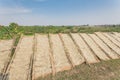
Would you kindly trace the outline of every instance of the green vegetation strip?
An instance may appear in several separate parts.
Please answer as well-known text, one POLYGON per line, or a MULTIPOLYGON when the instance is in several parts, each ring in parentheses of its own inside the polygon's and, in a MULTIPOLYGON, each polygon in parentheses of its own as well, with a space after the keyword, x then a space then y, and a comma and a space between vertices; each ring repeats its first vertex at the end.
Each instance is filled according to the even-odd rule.
POLYGON ((44 34, 51 33, 79 33, 77 32, 82 33, 87 33, 102 32, 120 32, 120 25, 107 25, 101 26, 103 25, 99 26, 87 26, 89 25, 85 26, 86 25, 78 26, 51 26, 53 25, 47 26, 20 26, 16 23, 10 23, 10 25, 8 26, 0 26, 0 39, 9 39, 14 37, 19 36, 22 34, 27 35, 32 35, 36 33, 40 33, 44 34))

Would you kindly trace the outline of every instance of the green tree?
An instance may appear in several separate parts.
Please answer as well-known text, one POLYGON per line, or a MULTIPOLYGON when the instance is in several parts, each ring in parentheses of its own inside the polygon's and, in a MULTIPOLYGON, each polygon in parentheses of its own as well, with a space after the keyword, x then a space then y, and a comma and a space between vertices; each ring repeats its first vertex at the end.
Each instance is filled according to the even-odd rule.
POLYGON ((9 33, 13 36, 11 37, 15 38, 21 35, 22 33, 21 29, 20 31, 19 29, 19 25, 16 23, 10 23, 9 26, 9 33))

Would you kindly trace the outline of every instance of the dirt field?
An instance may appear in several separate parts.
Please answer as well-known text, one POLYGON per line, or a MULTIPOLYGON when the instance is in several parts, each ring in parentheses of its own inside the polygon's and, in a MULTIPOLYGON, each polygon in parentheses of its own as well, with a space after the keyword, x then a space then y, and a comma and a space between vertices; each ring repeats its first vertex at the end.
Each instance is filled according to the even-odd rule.
MULTIPOLYGON (((48 80, 52 79, 55 80, 59 80, 57 76, 55 75, 60 75, 58 72, 62 73, 63 72, 67 70, 73 73, 75 72, 76 75, 72 74, 68 75, 74 75, 77 79, 78 75, 82 76, 80 80, 93 80, 88 75, 88 79, 84 79, 85 75, 85 73, 80 72, 77 76, 77 71, 75 70, 82 71, 86 68, 86 73, 88 70, 88 73, 92 70, 91 67, 97 66, 96 68, 101 68, 104 70, 108 70, 106 64, 103 68, 98 66, 102 62, 107 64, 106 60, 107 61, 115 60, 120 58, 120 33, 114 32, 112 33, 96 32, 93 34, 80 33, 60 34, 37 34, 34 36, 22 36, 19 41, 14 53, 12 57, 10 59, 10 55, 12 52, 13 40, 8 40, 0 41, 0 71, 1 75, 0 76, 0 80, 40 80, 50 75, 55 76, 55 79, 52 78, 48 80), (89 64, 90 68, 87 68, 89 64), (83 66, 83 70, 78 69, 82 69, 83 66), (77 68, 76 69, 76 70, 73 69, 77 68)), ((110 80, 107 78, 104 79, 104 75, 99 77, 103 80, 110 80)), ((61 80, 65 80, 64 79, 63 76, 67 75, 69 72, 64 72, 66 73, 65 75, 61 76, 61 80)), ((93 71, 95 71, 96 75, 99 73, 97 69, 93 71)), ((68 79, 64 78, 67 80, 73 80, 68 77, 68 79)), ((110 76, 116 74, 111 73, 110 72, 110 76)), ((117 69, 119 69, 114 66, 114 62, 112 66, 116 68, 117 69)), ((116 65, 120 65, 118 61, 116 65)), ((93 79, 94 80, 98 80, 97 78, 93 79)), ((110 65, 109 63, 108 61, 108 65, 110 65)), ((118 80, 120 79, 115 79, 118 80)))

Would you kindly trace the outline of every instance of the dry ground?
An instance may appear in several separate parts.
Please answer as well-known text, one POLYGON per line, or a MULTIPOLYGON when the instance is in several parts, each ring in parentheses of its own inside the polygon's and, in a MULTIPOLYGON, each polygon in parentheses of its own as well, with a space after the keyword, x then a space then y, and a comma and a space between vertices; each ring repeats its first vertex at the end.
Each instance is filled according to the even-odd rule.
POLYGON ((4 43, 0 40, 0 55, 1 59, 0 63, 1 77, 0 75, 1 80, 42 80, 92 80, 119 80, 120 76, 120 59, 119 61, 120 55, 120 33, 115 32, 111 33, 110 33, 97 32, 93 34, 80 33, 60 34, 48 34, 50 35, 44 34, 37 34, 34 36, 22 36, 19 41, 14 53, 12 53, 13 40, 8 41, 9 45, 9 46, 4 43), (6 51, 9 56, 4 55, 2 53, 6 51), (9 58, 11 54, 12 55, 11 58, 9 58), (3 57, 1 56, 4 56, 4 60, 3 57), (65 70, 70 70, 68 71, 65 70))

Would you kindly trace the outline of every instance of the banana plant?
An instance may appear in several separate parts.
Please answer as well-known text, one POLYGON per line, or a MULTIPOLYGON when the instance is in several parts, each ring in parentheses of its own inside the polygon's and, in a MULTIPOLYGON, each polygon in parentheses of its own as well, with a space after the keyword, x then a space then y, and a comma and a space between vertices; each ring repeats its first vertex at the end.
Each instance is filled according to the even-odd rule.
POLYGON ((20 36, 23 32, 24 31, 19 29, 19 25, 16 23, 9 23, 11 24, 7 27, 5 26, 1 26, 0 29, 0 39, 5 39, 16 38, 20 36))

